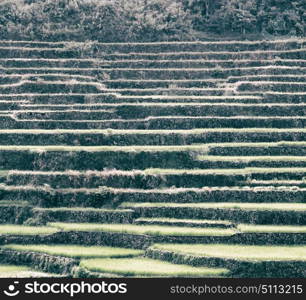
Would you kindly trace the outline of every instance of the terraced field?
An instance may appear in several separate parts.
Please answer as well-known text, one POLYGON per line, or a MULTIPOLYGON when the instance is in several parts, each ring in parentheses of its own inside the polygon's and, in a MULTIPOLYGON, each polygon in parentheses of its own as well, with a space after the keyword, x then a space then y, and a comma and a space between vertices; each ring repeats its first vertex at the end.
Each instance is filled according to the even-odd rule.
POLYGON ((89 277, 306 277, 306 39, 270 41, 190 42, 114 44, 92 43, 0 41, 0 277, 60 276, 89 277))

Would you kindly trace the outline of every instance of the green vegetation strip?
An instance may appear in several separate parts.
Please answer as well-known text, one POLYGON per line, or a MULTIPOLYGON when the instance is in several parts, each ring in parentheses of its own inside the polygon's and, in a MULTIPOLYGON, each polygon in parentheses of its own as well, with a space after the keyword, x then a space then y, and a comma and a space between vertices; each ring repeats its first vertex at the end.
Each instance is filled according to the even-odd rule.
POLYGON ((196 224, 203 225, 204 228, 206 224, 212 225, 220 225, 218 224, 224 225, 228 225, 228 226, 232 225, 232 223, 228 221, 216 220, 210 220, 190 219, 186 219, 166 218, 139 218, 135 220, 141 222, 158 222, 163 223, 161 222, 170 223, 181 223, 182 225, 185 224, 196 224))
MULTIPOLYGON (((35 135, 46 134, 58 135, 63 134, 102 134, 106 135, 123 134, 163 134, 167 135, 176 134, 182 134, 186 135, 191 134, 198 134, 214 132, 243 132, 241 133, 250 132, 258 133, 265 132, 263 133, 274 132, 280 133, 285 132, 306 132, 306 128, 285 128, 287 129, 279 128, 242 128, 244 129, 236 128, 210 128, 204 129, 198 128, 200 129, 179 130, 181 129, 171 130, 149 130, 151 129, 145 130, 141 129, 137 130, 131 129, 132 130, 108 129, 79 129, 75 130, 69 129, 51 129, 47 130, 43 129, 1 129, 0 134, 31 134, 35 135)), ((18 113, 23 112, 30 112, 27 110, 23 111, 18 111, 18 113)), ((41 112, 35 110, 33 112, 41 112)), ((57 112, 53 110, 49 112, 57 112)))
POLYGON ((16 273, 16 276, 19 272, 30 271, 30 269, 28 267, 24 266, 8 265, 0 265, 0 274, 5 273, 16 273))
POLYGON ((181 227, 173 226, 151 225, 142 225, 120 224, 99 224, 77 223, 50 223, 48 225, 61 230, 68 231, 78 231, 101 232, 114 232, 130 234, 148 235, 159 236, 231 236, 237 232, 232 229, 206 228, 201 228, 181 227))
MULTIPOLYGON (((173 175, 180 174, 202 174, 204 175, 209 174, 216 175, 220 174, 221 175, 225 174, 234 176, 235 175, 240 175, 256 173, 296 173, 294 172, 302 173, 306 173, 306 168, 255 168, 233 169, 161 169, 145 169, 142 173, 149 175, 155 175, 160 174, 165 175, 169 174, 173 175)), ((306 161, 306 157, 291 157, 293 161, 296 159, 298 161, 302 160, 306 161)), ((273 160, 273 157, 268 157, 267 156, 267 160, 270 158, 273 160)), ((285 160, 287 157, 281 157, 285 160)), ((137 171, 133 170, 135 175, 137 171)), ((257 157, 253 157, 253 159, 257 159, 257 157)), ((214 157, 211 158, 214 159, 214 157)))
POLYGON ((7 200, 1 200, 0 203, 0 207, 3 206, 28 206, 29 204, 29 202, 25 201, 15 201, 11 200, 13 201, 7 200))
POLYGON ((225 259, 231 259, 243 261, 306 261, 306 246, 264 246, 234 245, 212 244, 205 245, 197 244, 156 244, 151 247, 151 249, 156 250, 173 252, 174 253, 190 255, 200 257, 211 257, 225 259))
POLYGON ((59 277, 59 275, 55 274, 40 272, 37 271, 30 268, 26 266, 18 265, 7 265, 1 264, 0 267, 0 278, 30 278, 35 277, 39 278, 46 277, 59 277))
MULTIPOLYGON (((274 161, 278 162, 281 161, 285 162, 286 161, 306 161, 306 157, 304 156, 223 156, 203 155, 199 155, 198 157, 197 155, 197 160, 204 161, 215 161, 236 162, 243 162, 260 161, 265 162, 274 161)), ((273 170, 277 171, 278 168, 274 168, 273 170)), ((279 170, 283 170, 285 168, 279 168, 279 170)), ((287 168, 288 171, 292 168, 287 168)), ((246 169, 242 169, 245 170, 249 170, 248 168, 246 169)))
POLYGON ((35 245, 17 245, 13 244, 4 246, 1 248, 19 251, 35 252, 44 253, 51 255, 62 256, 74 258, 101 258, 130 257, 139 256, 143 254, 142 250, 129 249, 103 246, 89 246, 67 245, 45 245, 41 244, 35 245))
POLYGON ((238 230, 244 233, 306 233, 306 226, 295 226, 275 225, 257 225, 239 224, 238 226, 238 230))
POLYGON ((33 152, 54 151, 66 151, 70 152, 77 151, 87 151, 91 152, 100 151, 119 151, 123 152, 148 151, 208 151, 212 147, 302 147, 306 146, 306 142, 287 142, 255 143, 215 143, 180 146, 121 146, 67 146, 36 146, 26 145, 20 146, 0 145, 0 151, 29 151, 33 152))
POLYGON ((46 208, 36 207, 33 209, 37 212, 41 212, 39 211, 46 212, 50 211, 55 212, 91 212, 110 213, 122 213, 133 212, 133 210, 125 209, 107 209, 101 208, 103 209, 88 207, 60 207, 46 208))
MULTIPOLYGON (((244 175, 256 173, 306 173, 306 168, 299 167, 295 168, 268 168, 252 167, 254 168, 232 169, 164 169, 154 168, 142 170, 134 170, 130 171, 122 170, 117 170, 97 171, 93 170, 81 171, 76 170, 56 171, 40 171, 18 170, 10 170, 3 172, 3 177, 12 176, 54 176, 61 176, 65 175, 70 177, 87 176, 85 177, 95 176, 99 177, 110 176, 124 176, 147 175, 168 175, 190 174, 217 175, 228 175, 232 176, 239 175, 244 175)), ((296 161, 305 160, 306 162, 306 157, 288 157, 288 161, 291 159, 296 161)), ((274 159, 274 157, 263 157, 268 160, 269 158, 274 159)), ((285 160, 287 157, 280 157, 285 160)), ((247 157, 250 159, 252 157, 247 157)), ((215 157, 211 157, 212 159, 215 157)))
POLYGON ((97 259, 81 260, 80 266, 96 272, 113 273, 128 276, 152 276, 187 277, 215 277, 225 275, 228 273, 228 270, 221 268, 217 268, 193 267, 185 265, 181 265, 145 258, 134 258, 132 259, 97 259))
POLYGON ((54 233, 58 231, 58 229, 53 227, 33 226, 12 225, 0 225, 0 235, 43 235, 50 234, 54 233))
POLYGON ((186 208, 209 209, 238 209, 245 210, 268 211, 299 211, 306 212, 306 204, 294 203, 221 203, 223 202, 217 203, 150 203, 146 202, 138 203, 129 202, 125 202, 120 205, 121 208, 182 208, 186 208))

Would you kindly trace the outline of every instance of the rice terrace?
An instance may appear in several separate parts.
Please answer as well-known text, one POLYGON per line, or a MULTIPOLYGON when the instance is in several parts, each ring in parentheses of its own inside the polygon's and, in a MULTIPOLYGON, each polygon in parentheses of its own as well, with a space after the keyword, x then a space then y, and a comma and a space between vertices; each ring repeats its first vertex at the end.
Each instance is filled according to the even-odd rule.
POLYGON ((142 276, 238 277, 306 277, 306 168, 305 39, 268 41, 121 43, 92 43, 81 56, 77 48, 65 42, 1 41, 0 105, 1 109, 0 151, 1 171, 1 276, 14 275, 14 268, 27 275, 93 277, 142 276))
POLYGON ((140 277, 269 277, 306 278, 306 40, 302 35, 287 38, 208 40, 119 42, 51 40, 0 38, 0 277, 62 277, 91 278, 140 277))

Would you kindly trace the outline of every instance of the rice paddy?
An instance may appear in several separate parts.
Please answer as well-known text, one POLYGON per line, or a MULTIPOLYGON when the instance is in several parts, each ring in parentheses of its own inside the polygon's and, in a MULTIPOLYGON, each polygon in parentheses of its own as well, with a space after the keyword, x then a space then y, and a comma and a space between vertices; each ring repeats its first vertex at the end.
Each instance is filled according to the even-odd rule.
POLYGON ((306 191, 306 83, 305 38, 275 40, 211 41, 130 43, 79 43, 39 41, 0 41, 0 234, 2 238, 0 276, 9 277, 87 276, 128 277, 305 277, 306 191))

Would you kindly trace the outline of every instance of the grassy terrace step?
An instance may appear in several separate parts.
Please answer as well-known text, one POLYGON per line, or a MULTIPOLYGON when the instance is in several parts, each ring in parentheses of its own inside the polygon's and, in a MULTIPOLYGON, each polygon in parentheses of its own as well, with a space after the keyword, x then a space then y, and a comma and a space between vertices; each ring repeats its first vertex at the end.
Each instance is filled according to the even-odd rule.
POLYGON ((302 168, 306 167, 303 144, 283 144, 271 143, 272 145, 262 143, 248 146, 246 144, 236 143, 236 145, 219 147, 214 146, 208 150, 205 145, 191 146, 165 146, 101 147, 36 146, 0 146, 0 155, 1 167, 4 169, 35 170, 52 171, 79 170, 79 171, 90 170, 119 169, 124 170, 155 168, 182 169, 230 169, 254 167, 276 168, 297 167, 302 168))
MULTIPOLYGON (((37 73, 29 74, 23 74, 25 75, 17 74, 0 74, 0 80, 2 88, 9 87, 16 87, 21 86, 27 84, 35 84, 35 83, 43 85, 44 84, 62 84, 64 83, 72 85, 78 84, 83 85, 90 85, 100 87, 102 87, 101 82, 97 77, 93 76, 87 76, 75 74, 64 74, 60 73, 46 74, 35 74, 37 73)), ((18 59, 11 59, 15 62, 18 62, 18 59)), ((0 61, 1 64, 1 58, 0 61)))
POLYGON ((43 171, 11 171, 3 172, 3 176, 2 182, 8 185, 29 185, 42 186, 46 184, 53 188, 76 188, 80 187, 95 188, 102 186, 124 187, 145 188, 180 187, 229 186, 242 185, 246 185, 252 180, 265 180, 271 183, 280 181, 289 180, 302 181, 306 176, 306 168, 247 168, 243 169, 162 169, 151 169, 127 171, 122 170, 94 171, 89 170, 84 172, 68 170, 60 172, 60 171, 51 172, 43 171))
POLYGON ((234 224, 228 221, 203 220, 181 219, 169 218, 139 218, 134 221, 135 224, 140 225, 154 225, 175 226, 191 227, 204 228, 210 228, 208 227, 217 228, 230 228, 234 227, 234 224))
MULTIPOLYGON (((10 101, 2 101, 4 108, 1 112, 3 114, 33 114, 35 120, 35 114, 44 114, 48 116, 48 114, 64 113, 68 113, 72 112, 76 113, 81 112, 85 113, 92 112, 114 112, 114 116, 134 120, 141 119, 133 115, 129 116, 125 110, 136 107, 136 110, 145 106, 149 108, 142 113, 147 114, 152 113, 154 117, 161 108, 167 109, 166 116, 165 112, 155 116, 158 117, 169 117, 186 113, 187 115, 191 113, 192 110, 198 109, 197 114, 200 114, 203 109, 207 109, 207 113, 211 113, 211 118, 217 113, 231 116, 232 112, 230 111, 235 108, 241 113, 240 117, 248 117, 248 109, 253 108, 256 113, 263 109, 267 109, 266 114, 272 114, 268 110, 268 108, 275 110, 275 113, 280 112, 277 116, 281 116, 283 110, 288 110, 288 116, 284 117, 290 117, 290 114, 295 114, 298 109, 304 110, 306 104, 302 103, 292 103, 290 104, 284 103, 218 103, 192 102, 180 103, 176 102, 168 103, 163 102, 159 103, 152 102, 142 103, 107 103, 77 104, 64 104, 60 105, 56 104, 29 104, 17 100, 16 102, 10 101), (10 106, 12 110, 5 110, 5 104, 10 106)), ((147 116, 141 116, 144 118, 147 116)))
MULTIPOLYGON (((97 245, 128 248, 143 249, 155 242, 160 242, 199 243, 224 243, 247 244, 305 244, 305 226, 252 226, 245 224, 238 225, 238 229, 231 227, 202 227, 196 227, 177 225, 172 224, 168 226, 164 224, 162 225, 109 224, 83 223, 48 223, 58 231, 43 234, 36 230, 33 234, 22 233, 25 226, 15 226, 14 231, 9 231, 1 236, 1 244, 11 244, 34 245, 40 244, 55 245, 68 245, 72 244, 79 245, 97 245)), ((105 252, 101 250, 100 257, 105 256, 105 252)), ((62 251, 67 251, 68 247, 63 247, 62 251)), ((32 250, 30 252, 46 252, 32 250)), ((216 223, 223 223, 220 221, 213 221, 216 223)), ((54 253, 46 253, 52 255, 57 255, 54 253)), ((46 229, 50 227, 38 227, 46 229)), ((76 249, 72 249, 76 255, 76 249)), ((82 256, 88 256, 87 252, 82 256)), ((39 247, 34 246, 37 250, 39 250, 39 247)), ((61 256, 70 256, 62 254, 61 256)))
POLYGON ((222 156, 204 155, 200 155, 196 157, 198 158, 200 164, 196 167, 207 168, 243 168, 257 167, 266 168, 287 168, 304 167, 304 158, 301 156, 222 156))
MULTIPOLYGON (((155 107, 162 106, 185 106, 187 107, 195 105, 203 106, 204 105, 218 106, 228 104, 229 106, 242 104, 247 105, 254 105, 258 104, 265 105, 271 104, 284 106, 284 103, 275 103, 272 101, 263 103, 263 97, 259 96, 239 95, 217 96, 201 96, 193 95, 189 96, 171 95, 144 96, 138 95, 133 96, 125 95, 121 95, 117 93, 107 93, 103 94, 88 94, 87 97, 82 94, 29 94, 25 94, 23 98, 18 94, 11 94, 6 97, 5 101, 0 101, 4 104, 16 104, 17 109, 22 110, 36 110, 38 111, 43 109, 48 110, 67 110, 71 109, 80 110, 89 110, 103 108, 108 110, 111 105, 113 110, 124 106, 137 106, 146 105, 155 107)), ((293 103, 292 107, 298 105, 293 103)))
POLYGON ((27 220, 31 214, 31 207, 30 207, 28 202, 24 201, 0 201, 0 224, 4 224, 8 223, 13 224, 21 224, 27 220))
POLYGON ((0 264, 0 278, 34 278, 39 277, 37 278, 54 277, 58 277, 58 275, 41 272, 38 271, 26 266, 14 265, 10 265, 0 264))
POLYGON ((3 58, 19 58, 17 57, 24 58, 24 57, 31 58, 73 58, 78 57, 78 53, 75 51, 71 50, 67 50, 63 48, 56 48, 58 47, 51 48, 47 47, 45 48, 41 47, 37 48, 33 47, 6 47, 0 46, 0 57, 3 58))
POLYGON ((11 235, 31 236, 38 235, 47 235, 52 234, 58 231, 59 230, 54 227, 42 226, 25 226, 19 225, 5 224, 1 224, 0 227, 0 236, 11 235))
POLYGON ((16 150, 23 151, 33 145, 32 150, 39 149, 47 151, 107 151, 107 147, 114 145, 123 146, 130 146, 130 151, 137 150, 142 144, 145 150, 145 145, 150 146, 169 146, 178 145, 176 149, 180 149, 180 146, 191 145, 189 150, 193 150, 211 154, 219 151, 218 148, 233 148, 241 146, 251 148, 260 148, 258 147, 271 148, 277 146, 284 148, 298 148, 306 143, 306 129, 302 128, 281 129, 273 128, 246 128, 242 129, 234 128, 198 128, 200 129, 182 130, 141 130, 92 129, 88 130, 58 129, 53 130, 35 129, 8 129, 0 130, 1 142, 0 150, 16 150), (204 144, 197 146, 195 144, 204 144))
POLYGON ((35 207, 32 211, 32 217, 31 222, 41 224, 45 224, 48 222, 80 222, 93 223, 97 222, 104 223, 132 223, 134 216, 134 211, 126 209, 100 209, 81 207, 70 208, 65 207, 53 208, 43 208, 35 207))
POLYGON ((130 59, 128 58, 113 60, 94 59, 45 59, 41 58, 25 59, 20 58, 14 59, 0 59, 0 63, 2 67, 13 68, 36 68, 40 67, 53 68, 82 68, 86 69, 91 68, 136 68, 207 68, 226 67, 224 68, 243 67, 268 66, 270 65, 279 66, 305 67, 306 64, 305 60, 299 59, 264 59, 260 60, 248 59, 233 59, 225 60, 207 59, 209 60, 201 59, 173 59, 169 60, 165 56, 163 60, 156 57, 156 59, 130 59))
POLYGON ((140 88, 134 89, 136 88, 130 89, 105 89, 105 92, 110 93, 117 93, 121 95, 134 96, 139 96, 163 95, 194 96, 221 96, 225 94, 227 90, 222 87, 212 86, 214 87, 203 87, 199 88, 195 87, 187 88, 174 87, 164 88, 140 88))
POLYGON ((144 252, 141 250, 129 249, 125 248, 121 248, 102 246, 90 246, 68 245, 48 245, 44 244, 32 245, 24 245, 10 244, 0 247, 3 249, 7 249, 19 251, 44 253, 50 255, 57 256, 61 256, 73 258, 77 259, 94 258, 125 258, 139 256, 144 252))
POLYGON ((87 82, 79 81, 74 81, 73 76, 70 81, 68 80, 60 82, 61 81, 38 81, 24 80, 17 83, 13 84, 0 85, 0 92, 3 94, 34 93, 71 93, 69 92, 78 93, 95 93, 100 92, 102 88, 100 84, 96 82, 92 82, 88 81, 87 82))
POLYGON ((224 267, 230 269, 233 276, 244 277, 306 277, 305 269, 306 263, 306 250, 305 246, 259 246, 225 245, 218 245, 214 244, 208 245, 199 245, 157 244, 148 249, 146 253, 148 257, 184 264, 185 263, 194 266, 199 266, 224 267))
MULTIPOLYGON (((177 45, 173 48, 169 47, 169 45, 165 45, 163 50, 159 47, 153 51, 145 45, 145 49, 141 49, 141 48, 128 51, 119 51, 120 47, 118 45, 114 45, 113 50, 109 52, 105 51, 105 46, 100 53, 96 51, 95 57, 111 60, 119 59, 125 57, 132 59, 150 59, 158 57, 161 59, 169 58, 191 58, 214 59, 247 59, 249 58, 254 59, 260 57, 264 59, 271 58, 296 58, 304 59, 305 45, 301 44, 295 48, 288 49, 289 47, 281 49, 256 48, 250 49, 241 49, 238 45, 233 49, 217 49, 215 44, 214 52, 206 45, 198 48, 194 45, 187 44, 185 45, 177 45)), ((81 46, 71 47, 31 47, 9 46, 9 47, 1 45, 0 49, 1 58, 73 58, 80 57, 79 48, 81 46)), ((92 51, 89 51, 87 56, 85 50, 82 56, 85 58, 88 57, 92 58, 92 51)))
POLYGON ((82 260, 80 266, 84 268, 94 272, 111 273, 119 275, 128 276, 134 276, 141 277, 145 276, 154 277, 204 277, 222 277, 228 274, 228 270, 224 268, 215 268, 199 267, 197 268, 185 265, 171 264, 171 263, 154 260, 146 258, 135 258, 131 259, 96 259, 82 260))
MULTIPOLYGON (((189 145, 199 143, 224 143, 263 142, 306 141, 306 129, 302 128, 283 129, 261 128, 246 128, 242 129, 228 128, 217 128, 211 129, 178 130, 109 130, 111 129, 103 130, 76 130, 70 129, 46 130, 32 129, 28 130, 24 129, 12 129, 0 130, 0 145, 33 145, 37 146, 42 145, 68 145, 89 146, 114 145, 152 145, 156 144, 165 145, 189 145)), ((87 112, 90 117, 94 113, 87 112)))
MULTIPOLYGON (((0 259, 1 263, 5 264, 16 265, 24 265, 29 268, 38 270, 36 277, 41 277, 45 277, 42 272, 53 273, 48 276, 51 277, 58 277, 58 275, 54 275, 54 272, 63 276, 71 275, 73 269, 78 265, 78 261, 75 259, 67 257, 55 256, 49 255, 44 253, 40 253, 32 251, 26 252, 7 249, 2 248, 0 251, 0 259)), ((21 243, 28 243, 29 241, 25 240, 21 240, 21 243)), ((33 240, 29 242, 33 243, 33 240)))
MULTIPOLYGON (((70 107, 76 108, 98 106, 103 106, 104 104, 137 103, 215 103, 263 103, 272 103, 276 102, 272 98, 268 101, 261 96, 247 95, 205 96, 176 96, 170 95, 134 96, 120 95, 117 93, 72 93, 71 94, 59 93, 50 94, 44 93, 26 93, 22 94, 8 94, 0 95, 0 101, 25 101, 30 105, 26 106, 21 106, 22 102, 19 106, 34 109, 49 108, 47 109, 56 108, 66 109, 70 107)), ((189 82, 194 80, 173 80, 173 82, 189 82)), ((280 99, 279 103, 286 102, 286 98, 280 99)), ((298 101, 289 100, 293 103, 298 101)))
MULTIPOLYGON (((281 75, 285 73, 289 75, 304 75, 305 71, 303 67, 279 66, 275 66, 270 66, 251 67, 231 68, 183 68, 166 68, 162 69, 152 68, 103 68, 103 74, 108 78, 113 79, 141 79, 145 80, 150 79, 170 79, 174 80, 187 79, 198 79, 209 78, 224 79, 230 76, 244 76, 257 74, 270 75, 281 75)), ((57 73, 89 76, 97 76, 101 75, 101 68, 41 68, 6 68, 0 67, 1 73, 11 75, 47 74, 57 73)))
POLYGON ((242 51, 199 51, 185 51, 181 50, 177 51, 157 52, 151 52, 145 51, 125 53, 110 53, 98 55, 101 59, 110 60, 135 59, 145 59, 154 60, 159 59, 163 60, 196 59, 215 60, 248 59, 255 59, 259 58, 264 59, 271 59, 275 58, 279 59, 305 59, 305 47, 296 49, 284 50, 242 51))
POLYGON ((239 82, 238 85, 237 90, 241 92, 264 91, 270 91, 291 92, 305 92, 306 90, 306 82, 293 82, 295 81, 287 82, 268 82, 270 81, 264 82, 260 81, 256 82, 250 82, 244 81, 246 82, 239 82))
POLYGON ((20 110, 2 111, 2 113, 9 113, 14 114, 17 119, 31 119, 35 120, 44 119, 52 119, 56 120, 65 119, 78 120, 78 118, 85 119, 101 120, 106 119, 141 119, 153 116, 221 116, 227 117, 235 116, 305 116, 305 112, 306 104, 300 103, 293 104, 275 103, 264 104, 262 103, 251 104, 223 103, 143 103, 139 104, 133 103, 122 103, 118 104, 105 104, 94 110, 89 110, 90 106, 79 110, 73 109, 62 111, 56 106, 56 110, 41 109, 39 110, 26 110, 24 105, 20 110), (89 114, 94 115, 91 118, 89 114))
POLYGON ((61 42, 37 41, 23 40, 25 41, 19 40, 1 40, 0 44, 2 48, 6 47, 10 48, 11 47, 18 47, 41 48, 64 48, 65 46, 65 42, 61 42))
POLYGON ((21 104, 25 102, 17 101, 1 101, 0 104, 0 111, 4 111, 13 110, 19 109, 19 104, 21 104))
MULTIPOLYGON (((302 141, 296 142, 288 142, 284 141, 267 143, 263 142, 253 143, 249 142, 217 143, 197 144, 185 142, 183 142, 184 132, 185 132, 185 140, 188 136, 187 133, 198 133, 201 137, 201 130, 196 130, 192 131, 178 131, 177 133, 181 133, 181 143, 175 143, 168 145, 134 145, 124 147, 118 146, 71 146, 59 145, 42 146, 20 145, 0 145, 0 151, 29 151, 34 153, 51 152, 104 152, 111 151, 126 152, 143 151, 147 152, 180 151, 192 151, 204 155, 212 155, 216 156, 220 155, 231 156, 250 156, 254 155, 259 156, 266 156, 270 155, 275 156, 279 156, 283 154, 294 156, 304 155, 306 142, 302 141)), ((120 134, 120 131, 110 130, 108 132, 109 136, 118 134, 118 138, 124 136, 129 139, 135 132, 144 134, 145 137, 148 133, 155 134, 159 132, 157 131, 121 131, 125 134, 120 134)), ((171 138, 171 131, 161 131, 165 136, 169 135, 171 138)), ((43 132, 38 131, 36 132, 42 134, 43 132)))
POLYGON ((292 117, 277 116, 273 117, 244 116, 222 117, 215 117, 211 116, 205 117, 189 117, 175 116, 153 117, 142 119, 130 119, 124 120, 120 119, 100 120, 20 120, 16 120, 10 115, 2 115, 0 118, 0 128, 5 129, 45 129, 49 130, 56 129, 106 129, 110 128, 115 129, 139 129, 164 129, 168 130, 183 129, 188 130, 196 128, 304 128, 306 125, 306 117, 302 117, 298 116, 292 117))
POLYGON ((248 185, 253 186, 291 186, 306 187, 306 181, 304 180, 279 180, 276 179, 272 180, 250 180, 248 181, 248 185))
POLYGON ((101 109, 81 110, 74 110, 72 109, 64 111, 60 110, 19 110, 11 111, 13 118, 17 120, 32 120, 30 119, 39 120, 54 120, 52 121, 63 120, 105 120, 117 118, 117 114, 111 109, 105 109, 101 109))
MULTIPOLYGON (((285 82, 293 82, 291 81, 305 83, 306 79, 306 75, 302 75, 298 76, 292 75, 282 74, 284 75, 259 75, 261 76, 256 75, 252 75, 241 77, 243 76, 232 76, 228 78, 227 82, 230 83, 250 81, 252 82, 255 81, 265 81, 280 82, 278 83, 285 82)), ((301 60, 296 60, 297 62, 301 60)))
MULTIPOLYGON (((179 49, 189 50, 198 49, 202 51, 207 50, 211 51, 223 49, 224 50, 255 50, 262 49, 260 50, 269 49, 282 50, 296 48, 301 48, 305 46, 305 39, 299 38, 289 38, 291 39, 267 40, 243 41, 239 40, 219 41, 189 41, 175 42, 177 41, 169 42, 136 42, 130 43, 108 43, 94 42, 89 45, 95 48, 108 53, 108 52, 113 53, 114 50, 127 53, 138 49, 142 52, 148 50, 153 51, 154 49, 157 51, 175 51, 179 49)), ((46 41, 27 41, 1 40, 1 47, 11 47, 50 48, 68 48, 72 49, 77 48, 84 44, 84 43, 65 41, 56 42, 46 41)))
POLYGON ((227 220, 234 222, 240 222, 259 224, 304 225, 306 224, 306 208, 305 204, 291 203, 124 203, 119 207, 132 209, 142 217, 166 217, 170 218, 174 217, 179 218, 227 220))
POLYGON ((272 225, 255 225, 243 224, 239 224, 237 227, 240 232, 249 233, 306 233, 306 226, 292 226, 272 225))
POLYGON ((288 101, 290 101, 290 103, 299 102, 305 102, 306 100, 306 93, 302 92, 281 92, 269 91, 264 94, 264 97, 266 101, 270 101, 272 99, 279 102, 288 101))
POLYGON ((38 80, 50 81, 59 80, 76 80, 82 82, 82 81, 95 83, 99 86, 104 86, 107 88, 114 89, 121 88, 119 89, 134 88, 168 88, 172 87, 183 88, 193 88, 215 87, 217 84, 226 82, 226 79, 196 80, 130 80, 126 79, 116 80, 106 80, 100 79, 98 82, 95 77, 91 76, 67 75, 59 73, 60 74, 43 74, 35 75, 37 74, 27 75, 0 75, 0 83, 3 84, 18 83, 25 79, 33 81, 38 80))
POLYGON ((133 236, 138 236, 139 238, 144 235, 150 237, 152 242, 165 242, 196 243, 209 243, 213 242, 220 243, 255 244, 305 244, 306 240, 305 231, 306 233, 306 226, 254 226, 244 224, 238 225, 238 229, 231 227, 195 227, 170 224, 170 225, 163 224, 159 225, 155 224, 142 224, 138 225, 132 224, 103 224, 73 223, 51 223, 49 224, 65 232, 78 234, 83 232, 90 233, 99 233, 120 234, 125 235, 128 240, 133 236))
POLYGON ((156 236, 209 236, 216 237, 231 236, 236 232, 232 229, 228 228, 199 228, 176 226, 145 225, 123 224, 97 224, 75 223, 49 223, 50 226, 60 230, 68 231, 72 231, 107 232, 117 232, 131 234, 149 235, 156 236))
MULTIPOLYGON (((238 204, 242 201, 244 202, 257 203, 289 204, 291 201, 294 204, 305 203, 306 188, 290 187, 276 187, 272 186, 268 187, 244 187, 240 186, 236 187, 216 187, 194 188, 133 189, 104 187, 95 188, 91 189, 87 188, 80 188, 54 189, 47 186, 35 186, 31 185, 25 186, 13 186, 1 185, 0 189, 1 195, 1 201, 18 200, 26 200, 32 205, 46 207, 92 207, 99 208, 118 204, 125 201, 130 201, 131 207, 127 207, 133 209, 133 206, 141 205, 143 201, 150 202, 149 209, 145 207, 144 211, 150 211, 150 207, 156 205, 162 207, 163 205, 167 207, 168 203, 177 204, 182 204, 186 205, 188 211, 189 209, 188 204, 191 204, 191 211, 193 204, 205 205, 206 204, 229 202, 234 202, 238 204)), ((141 206, 135 210, 142 210, 141 206)), ((86 218, 86 215, 80 218, 86 218)), ((168 215, 165 217, 173 217, 168 215)))
POLYGON ((218 51, 221 49, 225 51, 248 50, 262 50, 269 49, 282 50, 296 48, 301 48, 305 46, 305 39, 290 39, 288 40, 264 41, 207 41, 209 42, 201 41, 169 42, 160 42, 138 43, 93 43, 94 46, 101 51, 108 53, 113 53, 115 50, 122 53, 128 53, 137 51, 144 52, 149 51, 153 52, 168 51, 218 51))

